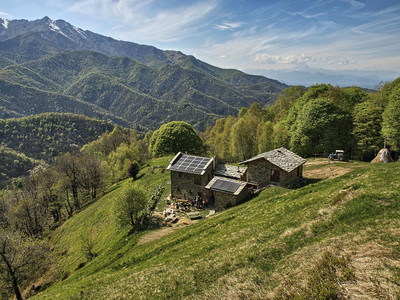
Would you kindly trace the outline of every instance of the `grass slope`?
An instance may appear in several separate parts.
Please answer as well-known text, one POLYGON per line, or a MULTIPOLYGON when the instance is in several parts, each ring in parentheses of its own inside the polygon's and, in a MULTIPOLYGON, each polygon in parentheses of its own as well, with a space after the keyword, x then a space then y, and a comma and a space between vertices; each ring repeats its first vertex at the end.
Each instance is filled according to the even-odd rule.
MULTIPOLYGON (((61 273, 54 285, 35 297, 37 299, 137 299, 193 298, 200 299, 224 299, 307 298, 312 296, 326 299, 330 292, 350 297, 356 295, 362 298, 394 298, 399 295, 400 265, 399 223, 400 207, 400 164, 328 163, 311 160, 305 171, 313 175, 305 186, 297 189, 269 188, 251 200, 208 219, 184 228, 173 230, 170 234, 146 243, 137 243, 147 232, 134 235, 118 228, 113 216, 113 205, 118 199, 122 189, 117 187, 60 227, 52 237, 56 244, 55 257, 61 257, 57 268, 61 273), (88 233, 93 239, 98 256, 83 267, 76 269, 85 260, 79 245, 80 236, 88 233), (325 176, 327 169, 334 173, 329 177, 325 176), (330 275, 333 282, 326 280, 330 275)), ((167 165, 167 159, 159 159, 143 172, 144 176, 136 182, 152 191, 161 182, 166 183, 169 179, 168 172, 162 173, 151 168, 155 165, 167 165)), ((127 181, 119 185, 133 184, 127 181)))

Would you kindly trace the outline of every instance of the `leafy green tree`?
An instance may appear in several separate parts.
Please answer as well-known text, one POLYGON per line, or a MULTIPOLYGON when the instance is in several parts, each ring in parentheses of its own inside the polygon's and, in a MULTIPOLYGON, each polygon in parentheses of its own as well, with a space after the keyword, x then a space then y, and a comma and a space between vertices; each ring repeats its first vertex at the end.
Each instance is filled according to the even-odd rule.
POLYGON ((203 141, 190 124, 182 121, 175 121, 162 125, 159 129, 154 132, 152 137, 150 141, 150 150, 153 156, 157 157, 169 154, 174 154, 178 152, 186 152, 192 154, 199 154, 203 153, 204 149, 203 141))
POLYGON ((245 160, 257 154, 258 152, 258 145, 257 130, 258 126, 262 119, 262 115, 258 111, 255 113, 251 113, 250 114, 251 110, 249 110, 244 117, 241 118, 233 125, 231 135, 231 149, 233 157, 237 160, 245 160))
POLYGON ((355 106, 354 113, 354 125, 353 134, 355 142, 355 151, 357 156, 362 160, 369 160, 373 158, 380 149, 382 144, 383 139, 381 134, 382 112, 382 108, 378 106, 372 102, 363 102, 355 106))
POLYGON ((267 122, 259 124, 257 132, 258 138, 258 152, 261 153, 272 150, 274 147, 273 138, 274 128, 272 122, 268 121, 267 122))
POLYGON ((123 194, 119 200, 116 204, 116 215, 119 222, 122 227, 129 226, 133 229, 137 229, 139 225, 139 222, 141 215, 144 211, 148 202, 148 198, 145 192, 141 189, 130 184, 126 186, 122 192, 123 194))
POLYGON ((287 132, 287 130, 283 121, 281 121, 274 125, 273 140, 273 149, 283 147, 289 148, 289 136, 287 132))
POLYGON ((352 124, 350 116, 344 109, 327 99, 321 98, 311 101, 306 104, 300 112, 295 122, 296 131, 291 135, 290 146, 293 151, 305 156, 309 156, 315 153, 326 153, 336 149, 348 149, 348 145, 352 128, 352 124))
POLYGON ((397 86, 393 87, 388 97, 388 103, 383 113, 383 120, 382 131, 383 135, 387 137, 387 143, 391 146, 393 151, 400 151, 400 91, 400 81, 397 86))
POLYGON ((351 112, 354 110, 356 105, 364 102, 368 100, 369 97, 367 93, 362 90, 358 87, 350 87, 346 88, 342 88, 341 91, 341 95, 337 102, 334 103, 338 104, 343 107, 346 111, 351 112))
POLYGON ((127 168, 127 175, 132 178, 133 182, 135 180, 140 170, 140 168, 139 164, 135 161, 134 161, 130 163, 127 168))
POLYGON ((292 106, 293 106, 300 97, 304 95, 304 91, 302 87, 300 86, 292 86, 292 87, 285 89, 280 95, 279 93, 278 99, 274 105, 270 108, 274 111, 275 119, 278 121, 284 119, 292 106))

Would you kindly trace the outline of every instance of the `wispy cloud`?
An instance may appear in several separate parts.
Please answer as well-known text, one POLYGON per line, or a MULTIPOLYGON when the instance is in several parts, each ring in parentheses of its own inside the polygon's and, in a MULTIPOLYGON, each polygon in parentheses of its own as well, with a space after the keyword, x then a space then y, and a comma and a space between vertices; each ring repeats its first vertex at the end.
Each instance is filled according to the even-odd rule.
POLYGON ((293 16, 300 16, 307 19, 314 19, 318 18, 322 16, 326 16, 328 14, 326 13, 322 13, 310 14, 306 12, 290 12, 289 14, 293 16))
POLYGON ((211 13, 217 4, 213 0, 197 2, 190 5, 185 5, 160 9, 165 1, 157 0, 144 1, 132 0, 82 0, 69 8, 70 11, 77 12, 88 15, 94 18, 104 19, 113 24, 110 30, 117 33, 122 38, 129 36, 144 41, 156 40, 162 42, 178 40, 184 38, 193 34, 194 30, 202 26, 201 22, 207 15, 211 13))
POLYGON ((5 16, 11 16, 11 15, 5 12, 0 11, 0 15, 5 16))
POLYGON ((302 65, 306 65, 308 66, 325 64, 326 65, 347 65, 351 63, 356 63, 356 61, 351 61, 347 59, 343 58, 327 57, 321 57, 309 55, 303 54, 305 53, 285 56, 277 55, 271 55, 267 53, 263 53, 255 55, 254 61, 259 63, 274 64, 284 64, 297 65, 295 66, 302 65))
POLYGON ((216 25, 213 27, 216 29, 224 31, 227 30, 233 30, 241 27, 244 23, 242 22, 223 22, 222 24, 216 25))
POLYGON ((365 4, 359 1, 353 0, 342 0, 340 1, 351 6, 352 9, 357 10, 361 9, 366 6, 365 5, 365 4))

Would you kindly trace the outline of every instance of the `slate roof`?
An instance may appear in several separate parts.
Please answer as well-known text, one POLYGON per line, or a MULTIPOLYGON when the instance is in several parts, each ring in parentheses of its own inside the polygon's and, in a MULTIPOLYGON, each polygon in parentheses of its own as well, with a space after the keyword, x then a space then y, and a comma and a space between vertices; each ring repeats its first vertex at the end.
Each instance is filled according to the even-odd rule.
POLYGON ((290 151, 283 147, 263 153, 256 156, 240 163, 241 164, 246 164, 260 159, 264 159, 277 166, 283 170, 287 172, 291 172, 298 167, 304 164, 306 161, 305 159, 290 151))
POLYGON ((229 177, 233 178, 240 179, 242 175, 246 172, 247 168, 248 167, 241 167, 230 165, 220 164, 216 166, 214 173, 214 175, 218 176, 229 177))
POLYGON ((213 158, 208 158, 197 156, 190 155, 179 152, 172 160, 167 168, 167 170, 200 175, 203 175, 208 167, 213 161, 213 158))
POLYGON ((247 182, 237 180, 228 178, 215 176, 207 185, 205 188, 210 190, 222 192, 235 195, 239 195, 242 190, 246 187, 247 183, 247 182))

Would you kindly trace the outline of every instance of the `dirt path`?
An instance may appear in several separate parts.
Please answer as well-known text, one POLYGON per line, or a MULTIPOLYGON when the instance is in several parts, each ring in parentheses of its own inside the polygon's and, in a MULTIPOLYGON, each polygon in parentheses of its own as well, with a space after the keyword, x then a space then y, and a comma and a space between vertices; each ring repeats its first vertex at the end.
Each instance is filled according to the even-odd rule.
POLYGON ((338 177, 343 175, 351 171, 352 167, 349 167, 349 163, 343 162, 336 162, 338 161, 332 162, 325 158, 318 158, 316 159, 312 159, 309 161, 307 161, 304 167, 303 176, 306 178, 325 179, 329 179, 338 177))

